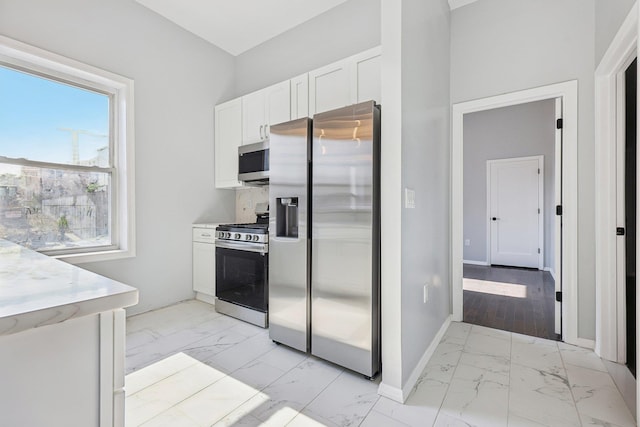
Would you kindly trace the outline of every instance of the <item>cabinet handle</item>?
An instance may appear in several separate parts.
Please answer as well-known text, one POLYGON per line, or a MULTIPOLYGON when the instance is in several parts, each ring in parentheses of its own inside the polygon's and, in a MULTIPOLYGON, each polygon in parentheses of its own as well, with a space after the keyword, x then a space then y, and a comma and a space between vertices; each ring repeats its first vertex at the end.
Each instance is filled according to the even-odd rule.
POLYGON ((267 124, 264 125, 265 133, 265 139, 269 138, 269 125, 267 124))
POLYGON ((261 125, 260 126, 260 138, 263 139, 264 139, 263 134, 263 127, 265 126, 261 125))

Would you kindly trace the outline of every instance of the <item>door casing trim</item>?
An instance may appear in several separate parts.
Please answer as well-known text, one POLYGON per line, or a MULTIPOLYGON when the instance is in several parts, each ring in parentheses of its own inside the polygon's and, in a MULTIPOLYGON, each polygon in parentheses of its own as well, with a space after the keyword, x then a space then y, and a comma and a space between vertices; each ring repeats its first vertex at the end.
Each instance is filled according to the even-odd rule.
POLYGON ((615 230, 617 223, 617 166, 617 147, 619 135, 618 106, 620 92, 618 82, 620 76, 625 70, 630 58, 637 55, 638 23, 638 6, 636 2, 606 52, 595 72, 595 197, 596 287, 596 328, 595 351, 600 357, 620 363, 627 356, 620 354, 622 348, 620 340, 627 337, 621 337, 620 316, 624 313, 624 309, 617 309, 621 292, 617 284, 617 244, 615 230))

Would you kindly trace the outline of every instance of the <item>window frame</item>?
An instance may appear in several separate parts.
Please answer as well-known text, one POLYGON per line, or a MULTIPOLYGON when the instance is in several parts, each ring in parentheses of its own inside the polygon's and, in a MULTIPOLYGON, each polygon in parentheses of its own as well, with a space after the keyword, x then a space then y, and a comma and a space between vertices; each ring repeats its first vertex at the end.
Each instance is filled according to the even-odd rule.
MULTIPOLYGON (((135 256, 134 151, 134 84, 133 80, 0 35, 0 62, 12 68, 45 78, 108 95, 110 99, 110 147, 112 159, 111 166, 111 213, 110 217, 112 246, 98 247, 77 248, 70 251, 64 250, 43 251, 43 253, 73 264, 121 259, 135 256)), ((73 166, 49 164, 44 162, 4 158, 0 152, 0 160, 15 164, 23 164, 67 170, 74 170, 73 166)))

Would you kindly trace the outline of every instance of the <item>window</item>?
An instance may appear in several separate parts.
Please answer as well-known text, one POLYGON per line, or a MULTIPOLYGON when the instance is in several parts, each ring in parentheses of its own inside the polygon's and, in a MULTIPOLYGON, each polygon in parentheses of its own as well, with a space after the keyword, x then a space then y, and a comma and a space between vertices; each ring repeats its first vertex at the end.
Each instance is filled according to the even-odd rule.
POLYGON ((77 262, 111 259, 134 255, 133 171, 133 81, 0 36, 0 237, 44 253, 77 262))

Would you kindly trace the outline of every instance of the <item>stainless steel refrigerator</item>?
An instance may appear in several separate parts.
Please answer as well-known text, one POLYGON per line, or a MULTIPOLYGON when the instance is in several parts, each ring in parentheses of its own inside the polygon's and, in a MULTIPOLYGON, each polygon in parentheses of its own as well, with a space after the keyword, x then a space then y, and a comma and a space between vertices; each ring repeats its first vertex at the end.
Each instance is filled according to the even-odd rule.
POLYGON ((271 126, 270 147, 269 304, 269 332, 272 340, 312 354, 370 377, 375 376, 380 370, 380 108, 371 101, 315 115, 312 120, 307 118, 271 126))

